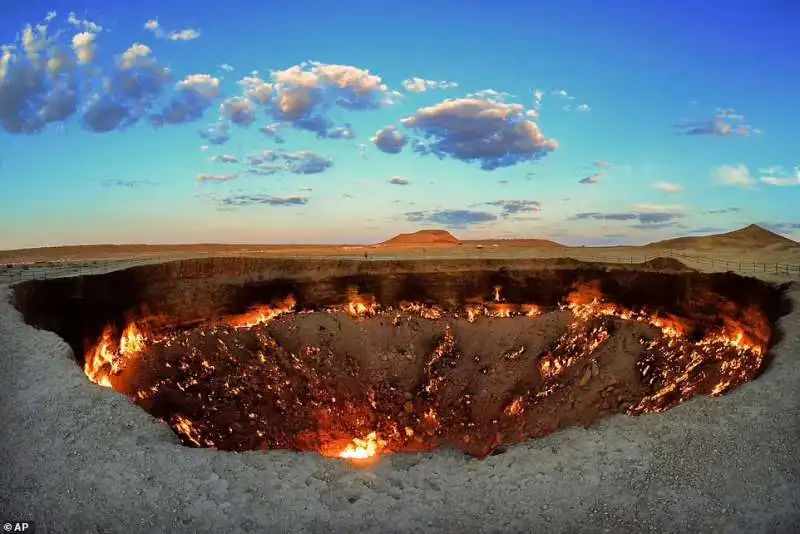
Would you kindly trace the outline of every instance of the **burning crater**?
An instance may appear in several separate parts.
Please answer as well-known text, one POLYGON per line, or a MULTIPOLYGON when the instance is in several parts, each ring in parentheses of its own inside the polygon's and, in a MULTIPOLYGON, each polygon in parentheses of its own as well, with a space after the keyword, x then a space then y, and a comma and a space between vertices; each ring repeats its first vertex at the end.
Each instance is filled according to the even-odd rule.
POLYGON ((286 449, 350 458, 367 458, 383 452, 424 451, 447 445, 481 458, 508 445, 574 425, 588 425, 611 413, 640 414, 665 410, 696 395, 720 395, 756 377, 765 366, 768 349, 776 340, 775 322, 790 309, 783 288, 733 274, 665 273, 641 269, 620 270, 572 264, 572 268, 526 263, 527 270, 497 269, 485 262, 470 270, 419 272, 425 264, 373 263, 365 273, 357 263, 215 259, 139 267, 103 275, 29 282, 15 286, 16 304, 30 324, 57 332, 72 346, 89 380, 124 394, 144 410, 168 423, 187 445, 231 451, 286 449))

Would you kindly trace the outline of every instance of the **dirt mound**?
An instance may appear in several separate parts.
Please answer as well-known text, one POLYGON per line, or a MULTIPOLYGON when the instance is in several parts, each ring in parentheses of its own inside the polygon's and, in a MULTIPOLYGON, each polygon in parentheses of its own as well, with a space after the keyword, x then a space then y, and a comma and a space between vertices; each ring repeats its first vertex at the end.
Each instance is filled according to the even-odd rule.
POLYGON ((382 245, 393 245, 397 246, 408 245, 454 244, 460 243, 458 239, 448 232, 444 230, 423 230, 405 234, 400 234, 379 244, 382 245))
POLYGON ((725 247, 748 248, 759 248, 776 245, 781 246, 797 247, 798 243, 790 239, 770 231, 756 224, 752 224, 748 226, 734 231, 706 236, 684 237, 652 243, 647 246, 662 248, 712 248, 725 247))
POLYGON ((695 270, 682 263, 682 262, 674 258, 666 257, 658 257, 647 261, 642 264, 644 268, 658 271, 673 272, 695 272, 695 270))

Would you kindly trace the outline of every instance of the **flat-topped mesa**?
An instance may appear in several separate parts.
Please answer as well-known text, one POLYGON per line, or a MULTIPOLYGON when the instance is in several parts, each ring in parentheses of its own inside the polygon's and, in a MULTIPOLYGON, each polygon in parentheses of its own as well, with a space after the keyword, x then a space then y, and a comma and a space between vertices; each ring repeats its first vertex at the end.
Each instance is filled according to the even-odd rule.
POLYGON ((456 244, 460 241, 450 233, 444 230, 430 229, 432 230, 422 230, 411 233, 400 234, 386 241, 380 243, 380 245, 387 246, 417 245, 448 244, 456 244))

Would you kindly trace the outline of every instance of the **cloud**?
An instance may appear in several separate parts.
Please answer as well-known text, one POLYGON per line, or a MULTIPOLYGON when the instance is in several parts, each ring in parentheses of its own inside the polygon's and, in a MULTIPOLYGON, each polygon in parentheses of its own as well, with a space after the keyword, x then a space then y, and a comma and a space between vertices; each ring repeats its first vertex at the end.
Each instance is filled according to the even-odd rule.
POLYGON ((335 127, 327 132, 326 137, 330 139, 353 139, 355 136, 355 132, 349 124, 347 125, 339 126, 335 127))
POLYGON ((235 69, 232 65, 225 63, 221 63, 223 64, 218 65, 218 68, 226 72, 231 72, 235 69))
POLYGON ((405 186, 410 184, 410 182, 407 178, 398 176, 392 178, 386 182, 392 185, 398 185, 405 186))
POLYGON ((751 188, 755 185, 756 181, 751 175, 748 167, 744 164, 738 164, 736 165, 722 165, 717 167, 712 170, 712 179, 720 185, 742 188, 751 188))
MULTIPOLYGON (((79 19, 74 12, 69 12, 67 18, 67 23, 76 28, 79 28, 92 33, 98 33, 103 31, 103 27, 91 21, 84 19, 79 19)), ((48 14, 45 20, 48 22, 54 19, 56 15, 55 11, 48 13, 48 14)))
POLYGON ((400 153, 408 141, 407 137, 392 126, 387 126, 378 131, 371 139, 371 140, 380 151, 389 154, 396 154, 400 153))
POLYGON ((155 181, 149 180, 117 179, 107 179, 101 181, 101 185, 105 187, 114 187, 133 188, 145 186, 152 186, 157 185, 155 181))
POLYGON ((488 206, 501 207, 501 216, 505 218, 518 214, 530 212, 537 213, 541 211, 541 202, 530 200, 498 200, 494 201, 485 202, 482 204, 488 206))
POLYGON ((541 108, 542 100, 543 102, 544 92, 538 89, 536 89, 533 94, 534 98, 534 106, 537 110, 541 108))
POLYGON ((706 119, 685 119, 680 121, 674 125, 680 135, 687 135, 691 136, 700 135, 710 135, 728 137, 746 137, 761 133, 759 130, 744 122, 744 116, 736 113, 730 109, 723 109, 719 108, 712 118, 706 119))
POLYGON ((601 183, 605 174, 602 172, 598 172, 579 180, 579 183, 587 185, 601 183))
POLYGON ((212 145, 221 145, 226 143, 229 139, 229 132, 228 123, 221 121, 217 121, 207 126, 205 129, 199 131, 198 134, 212 145))
POLYGON ((304 175, 321 173, 333 166, 333 161, 327 158, 308 151, 289 152, 274 150, 265 150, 261 154, 248 156, 245 161, 249 167, 248 173, 262 175, 269 175, 284 172, 304 175))
POLYGON ((243 97, 232 97, 224 100, 220 105, 220 116, 234 124, 244 126, 248 125, 255 121, 256 117, 256 109, 252 101, 243 97))
POLYGON ((194 74, 188 76, 176 85, 174 93, 164 108, 158 113, 151 116, 151 123, 155 126, 162 126, 166 124, 180 124, 201 119, 213 102, 220 94, 220 79, 206 74, 194 74))
POLYGON ((157 19, 152 19, 145 22, 144 27, 147 30, 151 32, 158 38, 173 41, 188 41, 197 39, 201 35, 200 31, 192 28, 190 28, 179 30, 165 30, 157 19))
MULTIPOLYGON (((88 101, 83 110, 83 124, 92 132, 103 133, 126 128, 135 124, 146 115, 152 105, 161 94, 171 79, 170 69, 163 67, 153 58, 151 48, 137 42, 117 58, 115 71, 110 75, 101 91, 95 93, 88 101)), ((179 114, 181 99, 179 95, 170 104, 176 107, 174 111, 168 106, 161 114, 173 111, 179 114)))
POLYGON ((467 95, 467 99, 475 99, 486 100, 505 103, 516 98, 516 95, 506 92, 499 91, 492 89, 483 89, 467 95))
POLYGON ((570 100, 574 100, 575 97, 570 95, 566 90, 562 89, 558 90, 556 90, 552 92, 553 95, 564 99, 570 100))
POLYGON ((601 159, 599 159, 594 162, 594 166, 600 168, 608 168, 612 166, 612 163, 609 162, 601 159))
POLYGON ((253 205, 284 206, 300 206, 308 204, 309 198, 304 196, 294 195, 281 197, 259 194, 253 194, 249 195, 234 195, 218 198, 219 205, 223 207, 237 207, 253 205))
POLYGON ((414 93, 421 93, 429 90, 458 88, 458 83, 453 82, 428 80, 416 77, 411 78, 403 81, 402 84, 407 91, 414 93))
POLYGON ((800 222, 776 222, 774 223, 762 222, 761 225, 766 228, 770 230, 778 233, 789 234, 794 233, 800 229, 800 222))
POLYGON ((96 34, 89 32, 82 32, 73 36, 72 42, 72 46, 79 64, 89 64, 93 62, 96 56, 96 49, 95 42, 96 34))
POLYGON ((176 41, 188 41, 196 39, 200 37, 200 31, 190 28, 177 31, 170 32, 169 36, 169 40, 176 41))
POLYGON ((423 154, 430 153, 440 158, 449 157, 470 163, 477 162, 484 171, 515 165, 527 161, 535 161, 559 147, 556 140, 545 138, 535 123, 525 118, 523 105, 509 104, 498 101, 466 98, 446 100, 436 105, 419 109, 414 115, 402 119, 402 124, 422 135, 428 142, 420 141, 414 145, 414 150, 423 154))
POLYGON ((598 212, 587 212, 575 214, 569 220, 594 220, 617 221, 627 221, 631 222, 636 221, 638 224, 634 227, 657 226, 661 226, 672 223, 685 216, 682 206, 645 204, 633 205, 633 210, 626 212, 610 212, 606 213, 598 212))
POLYGON ((390 90, 380 77, 367 70, 353 66, 307 62, 282 70, 271 72, 272 90, 269 101, 269 108, 272 115, 276 120, 286 122, 298 129, 311 131, 322 137, 327 137, 329 129, 333 127, 326 113, 332 105, 348 110, 373 110, 393 103, 394 92, 390 90))
POLYGON ((405 214, 406 218, 409 222, 437 225, 452 228, 463 228, 474 225, 495 221, 498 217, 492 213, 479 211, 465 210, 447 210, 421 211, 409 212, 405 214))
POLYGON ((772 167, 765 169, 761 169, 759 172, 759 180, 764 183, 774 186, 796 186, 800 185, 800 166, 793 168, 793 174, 788 173, 782 167, 772 167))
POLYGON ((663 182, 658 182, 653 185, 653 187, 661 191, 669 193, 677 193, 681 192, 685 189, 683 185, 675 183, 669 182, 665 182, 661 181, 663 182))
POLYGON ((275 143, 282 144, 286 142, 284 137, 279 134, 280 130, 287 126, 285 123, 275 122, 262 127, 258 129, 262 134, 273 139, 275 143))
POLYGON ((232 155, 215 155, 210 158, 210 161, 214 162, 225 163, 240 163, 240 159, 236 156, 232 155))
POLYGON ((705 211, 704 214, 719 214, 739 212, 741 208, 735 207, 729 207, 725 208, 713 209, 705 211))
POLYGON ((49 24, 55 15, 51 11, 43 23, 25 26, 19 34, 18 43, 0 46, 0 128, 10 134, 28 134, 40 132, 50 123, 65 121, 79 111, 82 87, 84 83, 82 66, 94 65, 96 58, 95 33, 101 31, 101 27, 93 23, 76 19, 71 24, 82 31, 73 34, 73 30, 50 32, 49 24))
POLYGON ((580 112, 587 112, 591 111, 591 109, 589 105, 584 103, 577 106, 575 109, 580 112))
POLYGON ((211 174, 201 173, 197 175, 196 180, 197 184, 203 184, 208 182, 215 183, 222 183, 231 181, 236 179, 241 175, 238 173, 233 173, 211 174))

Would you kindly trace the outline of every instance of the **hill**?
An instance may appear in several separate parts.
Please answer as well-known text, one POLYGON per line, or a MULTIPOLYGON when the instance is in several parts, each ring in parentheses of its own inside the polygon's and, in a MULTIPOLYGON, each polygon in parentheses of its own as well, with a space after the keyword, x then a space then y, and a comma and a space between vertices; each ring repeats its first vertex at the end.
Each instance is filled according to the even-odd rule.
POLYGON ((687 248, 705 248, 728 247, 742 248, 783 247, 795 247, 800 246, 797 242, 773 232, 755 224, 752 224, 746 227, 729 232, 703 236, 683 237, 651 243, 647 247, 676 249, 687 248))
POLYGON ((422 230, 412 233, 400 234, 386 241, 379 243, 380 245, 389 246, 424 245, 441 244, 455 244, 460 243, 458 239, 448 232, 444 230, 422 230))

